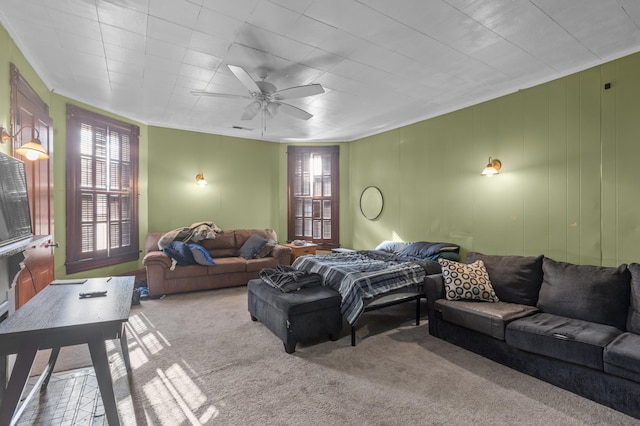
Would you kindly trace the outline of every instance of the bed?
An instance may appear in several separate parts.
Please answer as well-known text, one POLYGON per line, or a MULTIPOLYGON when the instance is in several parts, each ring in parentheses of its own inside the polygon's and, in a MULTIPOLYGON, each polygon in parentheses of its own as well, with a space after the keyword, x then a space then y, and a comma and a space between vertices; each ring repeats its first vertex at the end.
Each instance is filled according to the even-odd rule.
POLYGON ((367 305, 381 297, 399 293, 424 294, 423 282, 427 275, 440 273, 440 267, 436 259, 443 257, 453 260, 459 260, 459 246, 448 243, 434 243, 421 241, 414 243, 382 242, 375 250, 365 250, 326 254, 308 255, 297 258, 292 265, 294 269, 320 274, 324 285, 337 290, 340 294, 342 299, 341 309, 343 316, 352 327, 356 325, 367 305))

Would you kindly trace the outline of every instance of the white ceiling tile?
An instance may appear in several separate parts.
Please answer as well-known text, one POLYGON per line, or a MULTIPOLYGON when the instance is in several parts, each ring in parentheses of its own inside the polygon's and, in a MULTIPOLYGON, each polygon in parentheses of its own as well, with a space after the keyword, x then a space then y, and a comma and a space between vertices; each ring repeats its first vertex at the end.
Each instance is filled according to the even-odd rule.
POLYGON ((324 41, 336 33, 337 29, 331 26, 303 15, 298 15, 297 19, 292 24, 288 26, 285 33, 287 37, 305 44, 312 46, 319 46, 324 41))
POLYGON ((183 63, 179 73, 180 76, 190 80, 205 82, 209 82, 215 73, 215 71, 210 69, 203 68, 183 63))
POLYGON ((196 22, 202 7, 186 0, 172 0, 170 1, 151 1, 149 4, 149 15, 155 18, 168 21, 178 25, 191 28, 195 26, 196 22))
POLYGON ((188 49, 184 56, 183 62, 186 64, 192 65, 211 70, 216 70, 221 65, 222 59, 218 57, 194 50, 188 49))
POLYGON ((146 38, 142 35, 105 24, 100 25, 104 43, 106 43, 126 48, 130 50, 141 52, 145 51, 146 38))
POLYGON ((151 16, 149 16, 148 21, 147 35, 149 38, 153 38, 171 43, 179 46, 188 47, 192 36, 192 30, 182 25, 173 23, 168 21, 151 16))
POLYGON ((299 18, 300 14, 291 10, 270 2, 263 2, 258 3, 246 22, 250 24, 276 34, 283 34, 288 33, 289 29, 294 25, 299 18))
POLYGON ((51 25, 56 28, 60 28, 67 32, 72 33, 83 38, 90 38, 98 40, 102 39, 99 22, 97 20, 89 19, 55 9, 49 11, 51 23, 55 22, 56 23, 51 25))
MULTIPOLYGON (((83 0, 55 0, 57 1, 46 2, 47 7, 71 14, 96 21, 98 20, 97 9, 95 3, 96 2, 83 0)), ((25 7, 25 3, 32 3, 37 8, 41 8, 43 1, 35 2, 27 2, 23 0, 18 0, 22 3, 21 7, 25 7)))
POLYGON ((220 58, 224 57, 229 48, 229 42, 214 36, 197 31, 193 31, 188 47, 191 50, 199 52, 220 58))
POLYGON ((161 74, 167 74, 178 75, 182 66, 182 62, 148 54, 146 54, 144 62, 144 73, 145 85, 150 75, 161 74))
POLYGON ((147 24, 147 14, 142 12, 137 11, 121 5, 105 1, 105 2, 97 2, 98 20, 102 23, 115 27, 121 28, 131 32, 143 35, 146 34, 147 24))
POLYGON ((259 2, 259 0, 204 0, 202 4, 203 7, 242 21, 246 21, 256 6, 259 2))
POLYGON ((228 42, 234 41, 245 25, 246 21, 227 16, 214 10, 203 8, 200 12, 195 25, 193 28, 203 33, 212 35, 222 39, 228 42))
POLYGON ((104 50, 102 41, 91 38, 78 38, 76 34, 70 33, 66 31, 58 31, 58 37, 63 49, 67 51, 75 51, 79 54, 85 53, 91 55, 104 56, 104 50))
POLYGON ((144 45, 141 51, 134 50, 114 44, 104 43, 103 45, 108 65, 111 60, 123 63, 121 69, 125 67, 129 67, 133 69, 143 66, 144 62, 144 45))
POLYGON ((281 6, 297 12, 302 13, 306 10, 313 1, 314 0, 271 0, 272 2, 281 6))
POLYGON ((187 47, 180 46, 164 41, 152 38, 148 38, 146 45, 146 54, 156 56, 163 58, 170 59, 177 62, 182 62, 184 58, 187 51, 187 47))

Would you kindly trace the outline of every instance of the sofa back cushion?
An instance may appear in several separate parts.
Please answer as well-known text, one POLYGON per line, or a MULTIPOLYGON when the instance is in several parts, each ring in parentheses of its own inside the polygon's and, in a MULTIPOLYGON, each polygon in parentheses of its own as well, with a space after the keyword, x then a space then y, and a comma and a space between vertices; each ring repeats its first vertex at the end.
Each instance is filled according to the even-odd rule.
POLYGON ((252 235, 257 235, 266 239, 272 239, 277 241, 277 236, 274 230, 270 229, 243 229, 235 231, 236 237, 236 245, 239 250, 252 235))
POLYGON ((536 257, 514 256, 488 255, 477 252, 469 252, 466 259, 467 263, 472 263, 478 260, 482 260, 486 268, 494 290, 497 296, 501 301, 532 306, 536 306, 543 277, 542 268, 542 255, 536 257))
POLYGON ((147 236, 145 244, 145 253, 148 253, 152 251, 159 251, 158 243, 164 234, 165 233, 148 233, 147 236))
POLYGON ((229 230, 217 235, 215 239, 206 239, 199 242, 199 244, 205 248, 210 254, 212 258, 233 257, 238 255, 238 248, 236 245, 236 238, 234 230, 229 230))
POLYGON ((629 313, 627 323, 627 330, 636 334, 640 334, 640 264, 632 263, 628 267, 631 275, 630 304, 629 313))
POLYGON ((615 267, 607 267, 587 265, 578 265, 555 261, 545 257, 543 261, 543 281, 540 292, 537 307, 543 312, 613 326, 621 330, 626 330, 627 315, 630 301, 630 287, 631 275, 626 264, 615 267))

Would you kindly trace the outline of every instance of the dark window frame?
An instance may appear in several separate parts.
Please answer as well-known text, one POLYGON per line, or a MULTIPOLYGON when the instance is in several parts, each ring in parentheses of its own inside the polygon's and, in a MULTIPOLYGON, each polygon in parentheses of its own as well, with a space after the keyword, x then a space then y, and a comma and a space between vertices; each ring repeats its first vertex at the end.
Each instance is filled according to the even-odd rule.
MULTIPOLYGON (((139 162, 139 127, 86 110, 67 103, 66 190, 66 273, 70 274, 139 260, 138 176, 139 162), (105 128, 105 140, 109 141, 111 137, 118 138, 118 160, 106 156, 104 162, 110 162, 120 174, 128 165, 129 179, 117 179, 122 189, 112 189, 108 184, 105 189, 95 185, 96 179, 96 158, 102 158, 94 154, 89 156, 84 155, 85 161, 94 161, 90 171, 92 187, 82 186, 82 161, 83 155, 81 151, 83 125, 92 129, 105 128), (106 226, 107 248, 99 251, 94 245, 90 251, 85 244, 83 252, 83 222, 82 207, 83 195, 90 198, 92 193, 97 206, 98 198, 107 200, 106 222, 98 220, 97 207, 92 211, 92 219, 84 222, 85 228, 94 225, 93 235, 97 235, 96 228, 99 222, 106 226), (122 245, 123 236, 128 237, 121 226, 116 230, 116 224, 130 223, 128 235, 129 244, 122 245), (122 147, 124 138, 128 138, 128 162, 123 160, 122 147), (112 214, 111 207, 116 204, 120 207, 117 214, 112 214), (112 239, 115 235, 118 241, 117 245, 112 247, 112 239), (129 200, 129 208, 123 210, 122 205, 129 200)), ((95 144, 96 132, 92 130, 92 139, 95 144)), ((113 179, 113 175, 104 174, 107 180, 113 179)))
MULTIPOLYGON (((287 150, 288 158, 288 241, 303 239, 313 243, 318 244, 318 248, 322 250, 329 250, 340 247, 339 236, 339 206, 340 202, 339 191, 339 146, 289 146, 287 150), (330 197, 318 196, 299 197, 295 195, 296 162, 300 155, 322 155, 331 157, 331 193, 330 197), (312 203, 319 202, 322 209, 325 209, 322 200, 331 199, 331 239, 326 239, 322 238, 318 239, 312 236, 296 235, 295 230, 295 222, 296 218, 295 209, 295 202, 296 198, 310 198, 312 203)), ((313 185, 313 181, 309 184, 313 185)))

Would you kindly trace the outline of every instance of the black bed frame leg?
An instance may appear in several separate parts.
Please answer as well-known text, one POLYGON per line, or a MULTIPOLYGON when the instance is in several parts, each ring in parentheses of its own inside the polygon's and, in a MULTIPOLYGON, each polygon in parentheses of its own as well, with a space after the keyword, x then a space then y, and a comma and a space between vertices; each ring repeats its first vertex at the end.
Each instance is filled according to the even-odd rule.
POLYGON ((355 325, 351 325, 351 346, 356 346, 355 325))
POLYGON ((420 306, 421 298, 418 296, 416 300, 416 326, 419 326, 420 324, 420 306))

